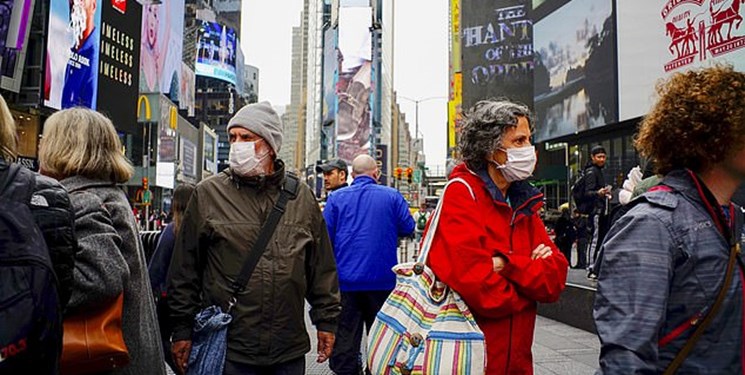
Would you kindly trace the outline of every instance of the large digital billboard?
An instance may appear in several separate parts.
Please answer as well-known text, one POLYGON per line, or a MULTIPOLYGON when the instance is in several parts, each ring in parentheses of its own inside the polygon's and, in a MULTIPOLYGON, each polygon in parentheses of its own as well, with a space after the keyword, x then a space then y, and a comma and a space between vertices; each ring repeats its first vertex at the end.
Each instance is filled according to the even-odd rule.
POLYGON ((471 0, 462 2, 460 12, 461 39, 463 84, 463 109, 466 110, 480 100, 496 97, 506 97, 531 106, 533 97, 533 29, 530 14, 532 7, 531 0, 471 0))
POLYGON ((141 25, 141 48, 140 66, 141 74, 139 86, 142 93, 163 93, 175 101, 179 101, 179 88, 181 80, 184 25, 184 15, 185 4, 184 0, 163 0, 156 5, 154 1, 143 6, 141 25))
POLYGON ((624 0, 617 3, 618 12, 619 100, 620 119, 625 120, 643 115, 648 112, 654 101, 654 87, 658 81, 674 73, 717 63, 731 64, 737 71, 745 71, 745 26, 742 14, 743 0, 624 0))
POLYGON ((81 106, 96 109, 97 105, 101 12, 106 0, 51 0, 50 4, 47 33, 46 70, 44 89, 44 104, 49 107, 57 109, 81 106))
POLYGON ((617 109, 615 30, 612 0, 572 0, 534 24, 535 71, 534 76, 534 103, 537 119, 534 139, 538 142, 617 122, 618 118, 617 109))
POLYGON ((28 38, 34 6, 34 1, 30 0, 1 0, 0 5, 0 52, 1 56, 0 73, 0 87, 7 90, 18 92, 20 88, 25 59, 28 38))
POLYGON ((371 7, 342 7, 339 11, 339 20, 338 43, 339 51, 338 80, 336 86, 337 105, 336 124, 337 156, 342 159, 350 161, 360 154, 370 154, 371 117, 372 57, 371 30, 372 12, 371 7))
POLYGON ((118 129, 133 134, 140 134, 141 130, 137 125, 136 110, 138 95, 140 39, 140 33, 139 22, 142 16, 142 6, 135 0, 104 0, 102 12, 99 61, 98 66, 98 78, 97 109, 110 117, 118 129))
POLYGON ((237 43, 237 37, 234 30, 224 25, 203 20, 197 34, 197 55, 195 69, 196 75, 220 79, 236 85, 237 81, 236 77, 237 43))

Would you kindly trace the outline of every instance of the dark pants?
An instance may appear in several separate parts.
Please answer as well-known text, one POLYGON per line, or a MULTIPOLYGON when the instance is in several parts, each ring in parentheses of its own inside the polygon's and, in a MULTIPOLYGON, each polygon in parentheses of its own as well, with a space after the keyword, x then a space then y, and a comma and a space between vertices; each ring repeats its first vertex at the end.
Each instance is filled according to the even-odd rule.
POLYGON ((239 363, 226 360, 223 374, 226 375, 301 375, 305 374, 305 356, 286 362, 268 366, 257 366, 239 363))
POLYGON ((567 238, 560 238, 555 241, 556 245, 565 257, 570 267, 572 263, 571 258, 571 250, 573 242, 571 239, 567 238))
POLYGON ((606 233, 608 229, 608 216, 606 215, 595 214, 595 215, 590 216, 590 222, 592 229, 592 236, 588 248, 588 253, 591 257, 588 263, 588 270, 589 272, 597 275, 599 271, 602 260, 602 245, 606 233))
POLYGON ((170 338, 172 333, 172 326, 170 322, 170 318, 168 312, 166 300, 165 298, 159 298, 156 303, 156 310, 161 337, 161 342, 165 361, 174 373, 178 373, 173 358, 171 348, 171 342, 170 338))
POLYGON ((330 368, 336 375, 361 375, 363 367, 360 349, 364 324, 368 332, 378 313, 391 291, 362 291, 360 292, 341 292, 342 310, 336 335, 336 339, 332 355, 330 359, 330 368))

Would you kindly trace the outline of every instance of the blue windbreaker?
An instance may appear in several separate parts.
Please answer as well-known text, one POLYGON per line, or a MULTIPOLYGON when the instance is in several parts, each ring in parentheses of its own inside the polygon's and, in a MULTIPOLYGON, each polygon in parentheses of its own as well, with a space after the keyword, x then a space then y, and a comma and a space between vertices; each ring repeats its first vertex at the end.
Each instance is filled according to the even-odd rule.
POLYGON ((392 290, 395 284, 395 276, 391 269, 397 262, 397 237, 411 235, 415 227, 415 222, 409 211, 408 204, 400 193, 392 188, 378 185, 374 179, 368 176, 358 176, 349 187, 337 190, 329 196, 324 211, 324 215, 331 240, 333 244, 341 292, 379 290, 392 290))

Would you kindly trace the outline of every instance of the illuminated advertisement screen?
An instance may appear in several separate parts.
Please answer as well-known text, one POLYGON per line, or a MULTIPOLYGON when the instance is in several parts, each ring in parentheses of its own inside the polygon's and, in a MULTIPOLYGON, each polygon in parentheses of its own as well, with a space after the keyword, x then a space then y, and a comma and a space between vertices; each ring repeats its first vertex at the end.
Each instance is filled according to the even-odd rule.
POLYGON ((372 82, 372 52, 371 35, 372 9, 368 7, 342 7, 339 11, 339 20, 338 43, 339 53, 338 80, 336 86, 337 105, 336 124, 337 156, 350 163, 358 154, 370 154, 371 113, 370 101, 372 82))
POLYGON ((104 0, 102 14, 100 41, 100 50, 98 68, 98 78, 97 109, 111 118, 117 128, 132 134, 141 134, 141 129, 137 124, 136 108, 138 96, 139 68, 137 63, 140 59, 140 31, 139 22, 142 17, 142 6, 135 0, 104 0))
POLYGON ((236 74, 236 63, 237 55, 236 51, 237 41, 237 37, 234 30, 226 26, 203 20, 197 35, 197 59, 195 67, 196 75, 220 79, 226 81, 235 85, 237 83, 236 74))
POLYGON ((144 93, 162 93, 175 101, 180 101, 179 95, 182 67, 184 20, 183 14, 185 7, 184 0, 163 0, 157 4, 150 3, 143 6, 141 25, 140 83, 139 83, 140 91, 144 93))
POLYGON ((2 0, 0 3, 0 28, 0 52, 2 59, 2 63, 0 67, 0 86, 4 89, 16 92, 20 91, 21 80, 23 71, 27 45, 26 41, 28 37, 34 5, 34 2, 30 0, 2 0))
POLYGON ((538 142, 618 122, 615 60, 615 41, 616 35, 612 0, 572 0, 534 24, 534 46, 536 63, 534 69, 534 103, 537 120, 534 138, 538 142))
POLYGON ((101 13, 105 0, 50 0, 47 35, 46 70, 44 89, 44 104, 49 107, 59 109, 80 106, 96 109, 97 105, 101 13))
POLYGON ((461 40, 463 84, 463 110, 467 110, 480 100, 497 97, 505 97, 528 105, 532 105, 533 93, 533 29, 530 14, 532 7, 532 0, 474 0, 463 1, 460 9, 461 19, 461 40))
POLYGON ((655 83, 675 73, 719 63, 732 65, 737 71, 745 71, 745 25, 742 21, 744 4, 742 0, 624 0, 617 3, 618 14, 619 104, 620 119, 624 120, 644 115, 648 112, 655 99, 655 83))

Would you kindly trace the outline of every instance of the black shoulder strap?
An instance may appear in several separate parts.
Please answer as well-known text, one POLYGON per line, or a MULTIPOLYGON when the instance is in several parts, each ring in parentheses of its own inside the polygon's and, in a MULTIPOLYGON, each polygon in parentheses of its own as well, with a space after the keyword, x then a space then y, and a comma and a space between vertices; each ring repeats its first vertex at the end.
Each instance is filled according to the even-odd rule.
POLYGON ((283 184, 279 197, 268 217, 262 227, 257 239, 252 248, 244 264, 238 277, 231 286, 232 292, 228 307, 228 312, 235 303, 237 295, 243 291, 269 242, 285 210, 288 201, 296 198, 299 186, 299 178, 293 174, 288 173, 283 184))

